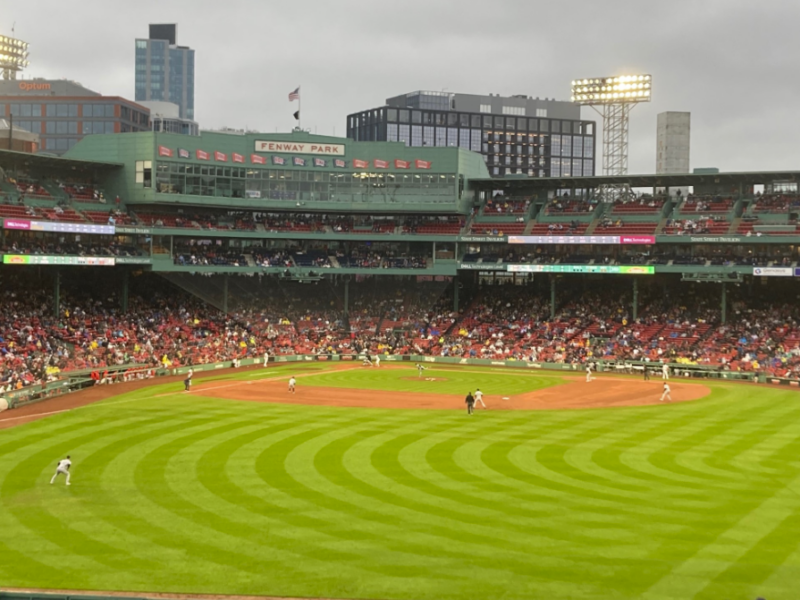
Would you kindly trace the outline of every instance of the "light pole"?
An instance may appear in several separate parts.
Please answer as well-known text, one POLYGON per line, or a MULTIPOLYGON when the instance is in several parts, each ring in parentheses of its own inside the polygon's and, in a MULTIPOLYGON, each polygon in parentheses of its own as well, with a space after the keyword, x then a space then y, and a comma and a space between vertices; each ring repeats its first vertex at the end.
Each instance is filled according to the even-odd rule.
MULTIPOLYGON (((626 175, 628 170, 628 137, 630 112, 638 103, 651 101, 652 79, 650 74, 572 80, 572 102, 581 105, 589 106, 601 115, 603 127, 602 151, 603 163, 603 174, 607 176, 617 176, 626 175)), ((602 186, 603 200, 613 201, 630 193, 630 185, 615 183, 602 186)))

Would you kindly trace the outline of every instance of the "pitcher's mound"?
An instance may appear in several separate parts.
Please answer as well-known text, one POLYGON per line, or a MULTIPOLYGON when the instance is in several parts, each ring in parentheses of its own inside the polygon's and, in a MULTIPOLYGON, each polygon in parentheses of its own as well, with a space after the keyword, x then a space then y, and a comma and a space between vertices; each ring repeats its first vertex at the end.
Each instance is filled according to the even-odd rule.
POLYGON ((403 380, 416 381, 440 382, 447 381, 447 378, 437 377, 421 377, 423 378, 409 376, 407 377, 402 377, 403 380))

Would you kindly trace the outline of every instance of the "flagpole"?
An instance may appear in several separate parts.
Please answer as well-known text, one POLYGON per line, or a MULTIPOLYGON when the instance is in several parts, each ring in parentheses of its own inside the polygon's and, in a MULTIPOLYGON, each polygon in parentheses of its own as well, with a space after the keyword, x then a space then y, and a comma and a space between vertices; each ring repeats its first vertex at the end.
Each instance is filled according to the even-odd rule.
POLYGON ((298 95, 298 125, 302 131, 302 119, 301 98, 302 96, 301 87, 298 87, 298 91, 300 92, 298 95))

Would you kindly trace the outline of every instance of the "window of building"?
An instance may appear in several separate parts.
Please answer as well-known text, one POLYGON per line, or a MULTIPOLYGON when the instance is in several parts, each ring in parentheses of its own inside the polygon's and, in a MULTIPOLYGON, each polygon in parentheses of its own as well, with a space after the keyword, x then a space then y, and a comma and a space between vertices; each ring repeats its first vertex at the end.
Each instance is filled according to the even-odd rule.
POLYGON ((577 177, 583 176, 582 169, 582 161, 577 159, 572 159, 572 176, 577 177))
POLYGON ((104 123, 101 121, 96 121, 92 123, 92 133, 95 134, 101 134, 105 133, 104 123))
POLYGON ((393 123, 397 122, 397 109, 394 108, 390 108, 386 110, 386 118, 387 122, 393 123))
POLYGON ((470 149, 471 139, 471 131, 468 129, 461 129, 459 133, 459 147, 466 149, 470 149))
POLYGON ((483 119, 483 127, 486 128, 491 129, 493 125, 493 118, 490 116, 484 116, 483 119))
POLYGON ((549 132, 549 121, 543 119, 539 121, 539 131, 542 132, 549 132))
POLYGON ((447 146, 454 147, 458 145, 458 129, 453 127, 447 128, 447 146))
POLYGON ((470 115, 466 114, 460 114, 458 115, 459 121, 459 126, 463 128, 469 128, 470 126, 470 115))
POLYGON ((583 160, 583 176, 592 176, 593 174, 593 161, 591 160, 583 160))
POLYGON ((56 105, 54 104, 46 104, 46 116, 51 117, 55 117, 56 115, 56 105))
POLYGON ((560 177, 561 175, 560 161, 556 160, 552 160, 550 167, 550 177, 560 177))
POLYGON ((470 118, 471 126, 473 129, 480 128, 481 126, 481 117, 478 115, 471 115, 470 118))
POLYGON ((504 126, 504 118, 502 117, 494 117, 494 125, 495 129, 503 130, 504 126))
POLYGON ((57 138, 56 141, 56 150, 62 151, 66 151, 68 148, 68 140, 65 138, 57 138))
POLYGON ((412 124, 417 124, 422 123, 422 114, 420 111, 414 110, 411 114, 411 120, 412 124))
POLYGON ((398 119, 400 123, 408 123, 409 121, 409 110, 404 109, 400 109, 398 113, 398 119))
POLYGON ((69 104, 56 104, 56 117, 69 117, 69 104))
POLYGON ((56 133, 59 134, 67 134, 68 132, 68 122, 64 121, 60 121, 56 122, 56 133))
POLYGON ((585 124, 584 122, 584 134, 587 135, 594 135, 594 123, 590 122, 586 122, 585 124))
POLYGON ((115 131, 114 122, 106 122, 104 123, 105 127, 105 133, 114 133, 115 131))
POLYGON ((577 136, 573 136, 572 146, 573 152, 572 156, 576 158, 582 158, 583 154, 583 137, 575 135, 577 136))
POLYGON ((519 131, 527 131, 527 120, 523 118, 520 118, 516 119, 516 129, 519 131))
POLYGON ((556 133, 560 133, 561 129, 560 125, 560 121, 552 121, 551 124, 551 132, 556 133))
POLYGON ((387 124, 387 141, 398 141, 398 124, 387 124))
POLYGON ((547 109, 545 108, 537 108, 536 111, 536 116, 539 117, 547 117, 547 109))
POLYGON ((400 125, 398 129, 398 141, 402 142, 406 144, 406 146, 410 145, 410 125, 400 125))
POLYGON ((506 129, 509 130, 515 130, 515 123, 516 119, 512 117, 508 117, 507 119, 506 117, 506 129))
POLYGON ((457 113, 449 112, 450 113, 445 113, 447 121, 447 125, 450 126, 454 126, 458 125, 458 119, 459 115, 457 113))
MULTIPOLYGON (((417 147, 422 145, 422 126, 418 125, 411 125, 411 146, 417 147)), ((417 110, 413 112, 418 112, 417 110)))
POLYGON ((430 126, 425 126, 423 129, 423 146, 439 146, 438 139, 435 140, 434 135, 435 128, 430 126))
POLYGON ((562 135, 561 147, 562 149, 562 156, 568 157, 572 157, 572 136, 568 135, 562 135))
POLYGON ((583 140, 583 158, 593 158, 593 153, 594 147, 593 142, 593 138, 585 137, 583 140))
POLYGON ((422 115, 422 123, 430 125, 434 123, 434 114, 429 112, 423 112, 422 115))
POLYGON ((555 135, 551 137, 550 152, 551 156, 561 156, 561 135, 555 135))
POLYGON ((55 139, 51 138, 47 138, 44 140, 44 144, 45 150, 55 150, 56 146, 55 139))
POLYGON ((76 104, 69 104, 68 107, 68 116, 71 117, 77 117, 78 115, 78 105, 76 104))
POLYGON ((483 113, 490 113, 492 112, 490 104, 480 104, 479 112, 483 113))
POLYGON ((473 129, 471 133, 471 150, 477 152, 481 151, 481 131, 478 129, 473 129))
POLYGON ((525 107, 503 106, 502 109, 502 113, 506 115, 518 115, 523 116, 526 114, 525 107))

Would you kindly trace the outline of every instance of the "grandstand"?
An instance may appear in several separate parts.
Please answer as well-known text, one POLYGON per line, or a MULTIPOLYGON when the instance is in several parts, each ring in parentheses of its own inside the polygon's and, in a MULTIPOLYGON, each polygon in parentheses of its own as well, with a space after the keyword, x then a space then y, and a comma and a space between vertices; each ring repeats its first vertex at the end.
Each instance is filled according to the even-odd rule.
POLYGON ((792 311, 799 265, 797 173, 758 173, 545 179, 491 179, 480 156, 459 148, 411 148, 377 142, 360 142, 298 133, 234 136, 208 133, 196 138, 150 133, 86 137, 62 159, 0 151, 0 240, 3 316, 0 320, 0 383, 4 390, 37 385, 68 370, 132 363, 179 365, 271 354, 354 355, 365 350, 398 354, 580 362, 600 356, 610 360, 690 361, 713 368, 796 377, 800 370, 800 332, 792 311), (612 203, 601 202, 602 184, 630 183, 637 195, 612 203), (280 152, 258 152, 266 139, 281 145, 280 152), (670 192, 683 186, 698 190, 684 197, 670 192))

